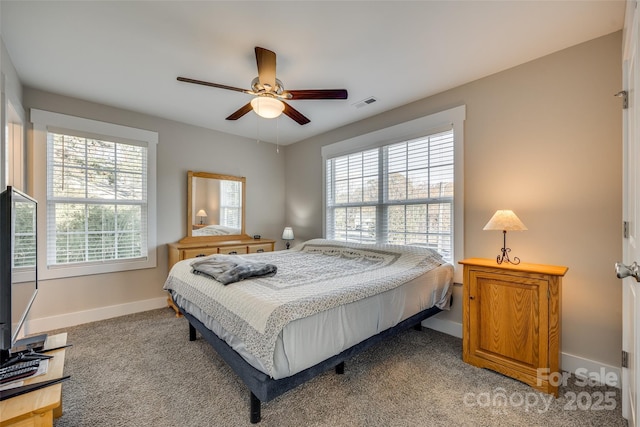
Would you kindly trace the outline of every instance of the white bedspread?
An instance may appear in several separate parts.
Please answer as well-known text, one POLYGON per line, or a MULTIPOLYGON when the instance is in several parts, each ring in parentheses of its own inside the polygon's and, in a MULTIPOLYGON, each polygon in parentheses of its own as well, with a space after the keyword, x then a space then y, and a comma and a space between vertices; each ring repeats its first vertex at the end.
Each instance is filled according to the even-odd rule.
MULTIPOLYGON (((274 264, 279 268, 277 274, 272 277, 251 279, 225 286, 211 279, 192 274, 190 264, 194 260, 187 260, 177 263, 172 270, 165 284, 165 289, 173 291, 195 304, 219 322, 223 328, 239 338, 245 343, 247 350, 260 360, 270 373, 273 369, 273 355, 277 337, 287 323, 345 304, 351 303, 394 288, 444 263, 438 254, 426 248, 391 245, 366 245, 314 239, 291 250, 248 255, 252 260, 274 264)), ((447 299, 436 304, 448 304, 447 299)))

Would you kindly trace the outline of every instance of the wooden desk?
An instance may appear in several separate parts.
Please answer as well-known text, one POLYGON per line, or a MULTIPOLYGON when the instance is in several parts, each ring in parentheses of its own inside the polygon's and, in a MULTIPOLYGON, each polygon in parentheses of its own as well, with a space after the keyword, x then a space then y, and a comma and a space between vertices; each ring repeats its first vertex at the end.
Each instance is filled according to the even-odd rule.
MULTIPOLYGON (((53 426, 53 419, 62 415, 62 384, 60 383, 18 396, 4 400, 0 402, 0 427, 36 427, 53 426)), ((64 368, 65 349, 61 349, 46 354, 54 356, 49 362, 48 370, 46 374, 24 380, 25 385, 62 377, 64 368)), ((66 344, 67 334, 62 333, 47 337, 45 348, 55 348, 66 344)))

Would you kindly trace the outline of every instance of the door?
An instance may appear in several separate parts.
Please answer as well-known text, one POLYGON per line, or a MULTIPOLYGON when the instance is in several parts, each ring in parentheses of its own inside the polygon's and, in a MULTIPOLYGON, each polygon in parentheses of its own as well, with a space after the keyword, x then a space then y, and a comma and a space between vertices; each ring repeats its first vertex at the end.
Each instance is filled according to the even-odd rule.
POLYGON ((623 326, 623 350, 627 356, 622 368, 622 413, 632 427, 638 425, 639 410, 637 389, 638 385, 638 371, 640 352, 638 348, 640 341, 636 338, 640 319, 640 287, 637 264, 634 262, 640 262, 640 158, 640 123, 636 117, 637 98, 634 84, 639 81, 637 61, 638 61, 638 18, 637 1, 628 1, 627 6, 623 55, 623 77, 628 107, 623 112, 623 217, 625 224, 625 237, 623 241, 623 263, 628 266, 633 265, 631 272, 618 266, 618 275, 624 277, 622 282, 623 326))
POLYGON ((470 295, 474 296, 470 304, 470 321, 474 326, 470 332, 470 357, 484 359, 527 374, 535 378, 539 366, 548 366, 548 321, 547 282, 523 273, 517 274, 497 273, 474 270, 470 270, 470 295))

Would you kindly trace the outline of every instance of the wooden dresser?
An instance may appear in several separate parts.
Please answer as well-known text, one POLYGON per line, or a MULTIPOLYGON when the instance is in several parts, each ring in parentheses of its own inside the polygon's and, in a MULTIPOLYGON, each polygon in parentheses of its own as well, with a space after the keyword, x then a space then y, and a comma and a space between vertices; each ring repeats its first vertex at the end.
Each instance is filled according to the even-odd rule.
POLYGON ((516 265, 505 263, 498 265, 495 260, 473 258, 460 261, 464 266, 463 301, 463 360, 472 365, 493 370, 528 384, 538 390, 558 396, 558 383, 549 379, 558 379, 561 330, 561 282, 568 269, 567 267, 523 263, 516 265))
POLYGON ((275 240, 261 239, 243 238, 236 240, 211 241, 183 243, 181 242, 173 243, 168 245, 168 269, 170 270, 176 262, 186 259, 215 254, 243 254, 265 252, 269 252, 274 250, 275 240))
MULTIPOLYGON (((168 244, 168 270, 171 270, 174 264, 181 260, 210 255, 215 254, 244 254, 266 252, 274 251, 275 240, 265 239, 254 239, 247 236, 241 236, 240 238, 232 240, 207 240, 201 241, 193 239, 190 241, 186 238, 179 242, 168 244)), ((178 308, 174 305, 170 295, 167 299, 168 305, 176 311, 176 316, 180 315, 178 308)))

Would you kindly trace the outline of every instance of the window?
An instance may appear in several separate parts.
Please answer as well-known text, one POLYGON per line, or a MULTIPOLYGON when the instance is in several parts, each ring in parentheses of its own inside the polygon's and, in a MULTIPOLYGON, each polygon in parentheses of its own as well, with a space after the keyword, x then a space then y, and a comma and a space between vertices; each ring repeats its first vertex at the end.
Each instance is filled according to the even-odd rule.
POLYGON ((456 251, 461 254, 462 238, 455 239, 462 229, 461 211, 462 191, 461 171, 462 167, 462 121, 464 117, 464 106, 428 117, 322 148, 325 164, 325 237, 332 239, 365 243, 387 243, 425 246, 438 251, 447 261, 454 262, 456 251))
POLYGON ((45 201, 46 233, 41 233, 47 241, 41 246, 46 248, 43 261, 47 265, 42 278, 60 277, 154 267, 155 262, 155 152, 157 133, 36 110, 31 111, 34 124, 34 144, 46 146, 38 161, 43 163, 45 172, 37 176, 38 200, 45 201))
POLYGON ((241 192, 242 182, 238 181, 230 181, 224 180, 219 182, 221 186, 220 207, 220 225, 238 229, 241 229, 242 197, 241 192))
POLYGON ((105 261, 123 259, 134 259, 147 256, 146 238, 147 190, 146 186, 147 152, 146 147, 58 133, 48 132, 47 179, 47 234, 48 248, 47 265, 56 265, 92 261, 105 261))

